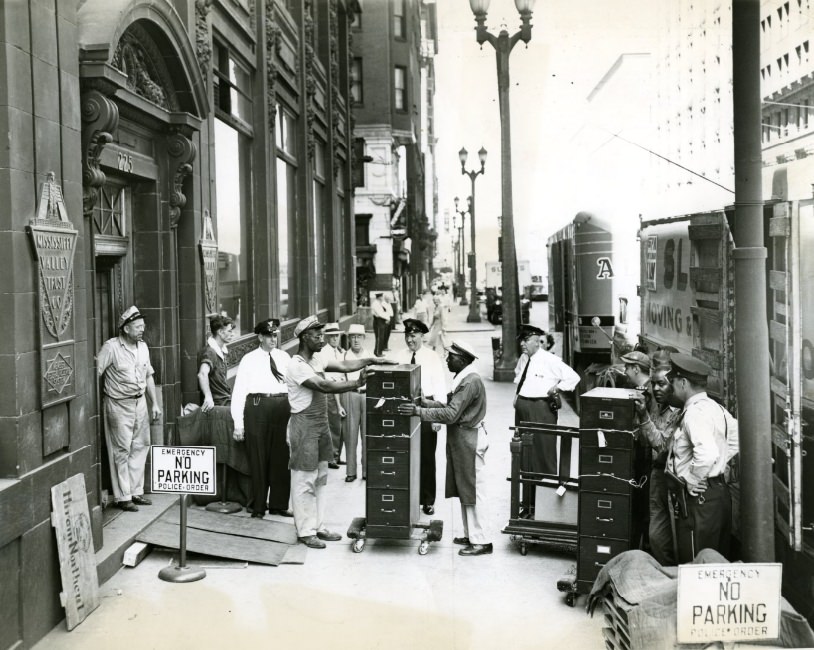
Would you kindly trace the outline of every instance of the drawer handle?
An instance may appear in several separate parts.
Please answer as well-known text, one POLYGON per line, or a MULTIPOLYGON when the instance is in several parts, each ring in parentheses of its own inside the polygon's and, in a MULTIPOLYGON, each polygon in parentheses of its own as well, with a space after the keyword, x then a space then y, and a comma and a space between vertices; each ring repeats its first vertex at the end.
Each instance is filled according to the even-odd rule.
POLYGON ((394 495, 382 495, 382 499, 380 499, 384 502, 393 502, 394 500, 394 495))
POLYGON ((396 474, 396 472, 388 472, 380 471, 380 474, 384 476, 395 476, 396 474))
POLYGON ((383 420, 382 422, 382 426, 385 427, 394 427, 394 420, 383 420))
POLYGON ((613 456, 611 455, 601 455, 601 453, 598 457, 598 462, 601 463, 608 464, 612 464, 613 462, 613 456))
POLYGON ((395 389, 394 388, 396 383, 392 382, 382 382, 381 387, 382 385, 382 389, 389 390, 395 389))
POLYGON ((594 566, 598 568, 603 568, 605 565, 605 563, 594 562, 594 566))
POLYGON ((394 464, 394 457, 382 457, 382 464, 394 464))
POLYGON ((381 512, 391 514, 396 512, 396 510, 394 509, 380 509, 381 512))
POLYGON ((602 518, 597 516, 596 519, 596 521, 608 523, 611 523, 615 520, 612 518, 602 518))

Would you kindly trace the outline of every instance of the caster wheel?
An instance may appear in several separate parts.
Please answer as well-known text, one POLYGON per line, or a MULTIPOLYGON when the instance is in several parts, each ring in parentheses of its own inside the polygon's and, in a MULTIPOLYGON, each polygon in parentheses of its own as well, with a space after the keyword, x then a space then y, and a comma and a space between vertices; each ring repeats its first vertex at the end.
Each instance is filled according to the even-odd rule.
POLYGON ((570 607, 574 607, 576 598, 576 595, 572 593, 568 593, 570 594, 567 594, 565 600, 566 604, 570 607))
POLYGON ((421 541, 418 547, 418 554, 421 555, 425 555, 428 553, 429 543, 428 541, 421 541))
POLYGON ((524 541, 523 543, 521 543, 519 548, 521 556, 526 556, 528 552, 528 546, 524 541))
POLYGON ((351 548, 354 553, 360 553, 364 550, 365 544, 365 539, 356 539, 352 544, 351 548))

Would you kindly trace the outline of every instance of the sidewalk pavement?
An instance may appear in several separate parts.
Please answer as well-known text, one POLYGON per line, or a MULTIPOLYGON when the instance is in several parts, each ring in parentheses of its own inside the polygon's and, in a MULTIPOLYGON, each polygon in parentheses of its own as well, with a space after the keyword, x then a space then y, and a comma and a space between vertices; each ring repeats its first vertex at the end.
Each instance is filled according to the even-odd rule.
MULTIPOLYGON (((466 309, 454 305, 451 315, 452 338, 463 338, 480 356, 476 365, 485 382, 488 404, 485 423, 491 444, 486 458, 489 519, 495 553, 477 557, 461 557, 451 539, 462 534, 459 500, 444 498, 445 430, 440 431, 437 453, 438 487, 435 518, 444 521, 443 539, 430 545, 427 556, 417 555, 418 541, 368 540, 364 553, 352 553, 346 531, 353 518, 365 515, 365 482, 345 483, 345 466, 329 471, 327 527, 343 535, 343 541, 330 543, 326 550, 309 550, 305 565, 260 566, 191 555, 188 562, 206 566, 207 576, 197 583, 175 584, 158 580, 158 571, 174 559, 172 553, 156 550, 137 567, 122 569, 101 587, 101 606, 70 633, 62 623, 35 646, 38 650, 124 648, 131 650, 162 648, 199 650, 289 645, 304 649, 359 650, 388 649, 469 650, 565 648, 603 648, 603 615, 587 616, 582 596, 574 609, 567 606, 555 583, 575 565, 575 558, 532 545, 524 558, 509 537, 500 532, 508 519, 513 384, 492 382, 491 337, 488 330, 457 331, 466 309)), ((389 340, 393 351, 405 346, 403 332, 394 332, 389 340)), ((560 422, 573 425, 574 414, 565 412, 560 422)), ((374 345, 369 333, 366 344, 374 345)))

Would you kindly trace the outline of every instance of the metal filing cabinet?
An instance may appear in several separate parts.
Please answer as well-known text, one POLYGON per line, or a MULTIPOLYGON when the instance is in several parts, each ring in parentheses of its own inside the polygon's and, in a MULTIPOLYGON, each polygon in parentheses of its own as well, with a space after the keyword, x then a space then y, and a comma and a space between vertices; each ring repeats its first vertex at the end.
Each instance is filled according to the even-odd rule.
POLYGON ((581 396, 580 432, 580 476, 578 526, 577 592, 588 593, 602 567, 613 557, 624 551, 639 547, 647 510, 646 490, 633 486, 648 473, 646 448, 636 442, 635 406, 629 389, 595 388, 581 396))

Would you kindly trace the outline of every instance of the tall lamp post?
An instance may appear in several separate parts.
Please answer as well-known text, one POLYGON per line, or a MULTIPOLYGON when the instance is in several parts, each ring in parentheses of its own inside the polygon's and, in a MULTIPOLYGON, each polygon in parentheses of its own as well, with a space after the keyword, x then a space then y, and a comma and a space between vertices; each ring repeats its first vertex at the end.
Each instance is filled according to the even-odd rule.
MULTIPOLYGON (((465 216, 469 210, 469 207, 465 210, 458 210, 459 199, 456 195, 454 198, 455 211, 460 217, 460 226, 458 226, 458 231, 459 269, 456 281, 458 282, 460 297, 459 305, 467 306, 465 283, 465 216)), ((467 198, 467 207, 471 205, 471 196, 467 198)))
POLYGON ((468 155, 467 149, 463 148, 459 151, 459 158, 461 165, 461 174, 469 176, 471 183, 471 199, 469 208, 470 218, 471 259, 469 260, 470 276, 470 293, 469 312, 466 322, 473 323, 481 322, 480 313, 480 308, 477 297, 476 245, 475 214, 475 181, 478 175, 484 174, 487 155, 485 148, 481 147, 478 153, 480 165, 480 170, 466 171, 465 166, 468 155))
POLYGON ((476 21, 476 40, 481 46, 488 41, 496 51, 501 137, 502 213, 502 297, 503 303, 502 336, 503 352, 494 369, 494 381, 512 381, 517 360, 516 340, 520 318, 520 311, 512 202, 511 134, 510 129, 509 94, 510 81, 509 70, 509 54, 520 39, 527 44, 531 39, 531 19, 534 0, 514 0, 522 21, 521 29, 511 36, 504 28, 496 37, 487 31, 485 23, 490 0, 470 0, 470 6, 476 21))

